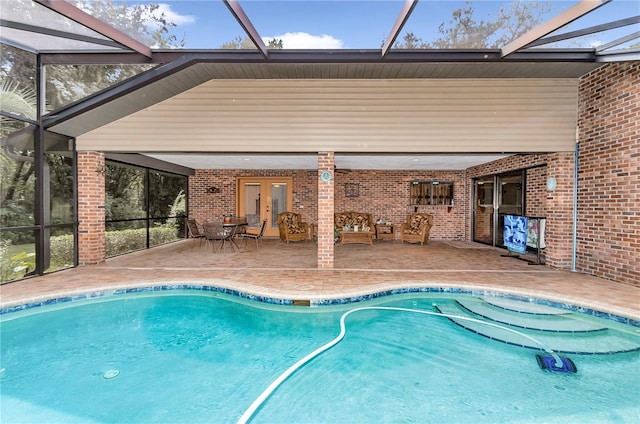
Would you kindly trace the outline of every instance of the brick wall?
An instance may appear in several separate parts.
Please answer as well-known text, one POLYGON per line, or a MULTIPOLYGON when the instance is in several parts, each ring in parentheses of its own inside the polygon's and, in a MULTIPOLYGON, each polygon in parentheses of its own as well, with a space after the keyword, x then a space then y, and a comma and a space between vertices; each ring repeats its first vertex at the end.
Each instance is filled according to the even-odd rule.
POLYGON ((105 261, 106 250, 105 243, 105 178, 104 174, 105 166, 104 154, 95 152, 78 152, 77 159, 78 177, 77 181, 78 195, 78 241, 79 265, 87 265, 100 263, 105 261))
MULTIPOLYGON (((409 191, 412 180, 454 182, 454 207, 419 205, 418 211, 434 214, 434 225, 430 234, 431 239, 442 240, 468 240, 465 223, 469 191, 466 186, 465 171, 405 171, 353 170, 345 173, 340 172, 334 173, 334 207, 336 212, 352 210, 372 213, 375 220, 386 218, 397 224, 405 222, 406 215, 414 211, 414 206, 409 205, 409 191), (345 197, 345 184, 358 184, 359 197, 345 197)), ((300 213, 305 221, 319 223, 318 208, 319 172, 325 169, 334 169, 323 162, 318 170, 197 170, 195 175, 189 178, 189 202, 190 216, 200 222, 210 219, 221 219, 225 213, 235 213, 236 189, 236 177, 245 177, 262 176, 266 177, 283 176, 293 177, 294 211, 300 213), (210 193, 206 190, 211 187, 220 188, 220 193, 210 193)))
POLYGON ((607 64, 582 77, 579 82, 578 124, 579 156, 578 185, 578 224, 577 269, 597 276, 630 284, 640 287, 640 62, 607 64))
POLYGON ((293 204, 294 212, 301 213, 304 221, 309 222, 317 222, 317 179, 316 170, 311 171, 307 170, 211 170, 196 170, 195 175, 189 177, 189 206, 190 218, 194 218, 199 222, 214 219, 221 219, 227 213, 236 213, 236 199, 237 195, 236 184, 236 177, 292 177, 293 183, 293 204), (220 189, 219 193, 210 193, 211 186, 220 189))
POLYGON ((431 181, 454 182, 454 199, 452 207, 431 205, 418 205, 418 212, 426 212, 434 215, 434 225, 430 233, 430 239, 441 240, 466 240, 467 236, 465 225, 465 206, 468 198, 465 183, 465 171, 419 171, 353 170, 343 173, 336 173, 335 212, 352 210, 372 213, 375 220, 389 218, 393 223, 398 224, 406 221, 406 215, 415 212, 415 206, 410 205, 410 189, 412 181, 431 181), (345 184, 359 184, 359 197, 346 197, 345 192, 345 184))

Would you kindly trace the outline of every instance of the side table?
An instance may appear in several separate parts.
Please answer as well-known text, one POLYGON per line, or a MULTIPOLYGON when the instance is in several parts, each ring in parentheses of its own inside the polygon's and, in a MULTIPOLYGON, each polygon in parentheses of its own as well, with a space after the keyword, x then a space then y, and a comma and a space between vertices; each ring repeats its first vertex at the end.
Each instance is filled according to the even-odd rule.
POLYGON ((376 238, 378 241, 383 240, 395 240, 395 225, 391 224, 376 224, 375 227, 376 238))

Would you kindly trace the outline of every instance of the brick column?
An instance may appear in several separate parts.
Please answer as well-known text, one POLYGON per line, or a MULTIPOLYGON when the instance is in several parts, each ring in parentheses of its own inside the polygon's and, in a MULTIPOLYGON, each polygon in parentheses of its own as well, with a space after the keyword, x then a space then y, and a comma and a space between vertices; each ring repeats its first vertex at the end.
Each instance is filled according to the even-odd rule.
POLYGON ((545 261, 548 266, 559 269, 570 270, 572 265, 573 249, 573 232, 574 174, 575 154, 570 152, 548 154, 547 171, 547 177, 554 177, 557 182, 557 188, 553 191, 547 191, 546 204, 547 218, 546 222, 545 239, 546 246, 545 253, 545 261))
POLYGON ((318 152, 318 199, 317 203, 318 229, 318 241, 317 268, 333 268, 334 264, 334 195, 335 191, 334 186, 334 152, 318 152), (331 176, 330 181, 324 181, 321 177, 323 172, 328 172, 331 176))
POLYGON ((106 254, 105 247, 105 158, 103 153, 93 152, 78 152, 77 156, 78 170, 78 218, 79 222, 78 231, 78 243, 79 265, 89 265, 104 262, 106 254))

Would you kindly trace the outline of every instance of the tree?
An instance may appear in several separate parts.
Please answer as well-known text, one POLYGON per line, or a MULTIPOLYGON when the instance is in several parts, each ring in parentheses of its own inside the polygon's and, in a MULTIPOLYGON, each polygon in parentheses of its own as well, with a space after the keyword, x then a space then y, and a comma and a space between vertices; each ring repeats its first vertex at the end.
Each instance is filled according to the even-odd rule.
POLYGON ((457 48, 464 49, 500 48, 532 29, 541 23, 544 16, 549 10, 549 2, 527 2, 517 1, 501 7, 496 17, 492 20, 476 20, 474 7, 468 0, 464 7, 454 10, 451 19, 445 23, 441 23, 438 29, 439 36, 431 42, 423 40, 412 32, 406 33, 400 42, 396 42, 394 48, 401 49, 453 49, 457 48))

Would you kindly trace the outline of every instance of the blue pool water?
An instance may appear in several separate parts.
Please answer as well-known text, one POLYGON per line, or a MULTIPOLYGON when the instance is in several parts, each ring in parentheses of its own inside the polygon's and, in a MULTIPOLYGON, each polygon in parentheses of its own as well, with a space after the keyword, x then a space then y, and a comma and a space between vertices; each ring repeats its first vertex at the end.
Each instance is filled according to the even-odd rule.
MULTIPOLYGON (((170 293, 111 297, 88 302, 73 302, 3 315, 1 324, 0 405, 3 423, 146 422, 235 423, 272 382, 290 366, 338 335, 340 317, 347 311, 365 306, 388 306, 434 312, 434 304, 450 311, 456 304, 455 297, 429 293, 396 296, 349 305, 314 308, 269 305, 226 295, 175 291, 170 293)), ((345 319, 345 339, 301 367, 282 383, 248 420, 253 423, 454 422, 585 423, 640 422, 640 353, 632 347, 640 347, 638 328, 581 314, 571 318, 590 332, 547 336, 544 343, 556 343, 552 337, 575 338, 581 350, 613 347, 626 353, 569 355, 579 370, 574 374, 553 373, 540 369, 535 358, 537 350, 518 346, 517 339, 496 329, 479 335, 444 317, 393 310, 372 309, 354 312, 345 319), (508 339, 506 344, 492 339, 508 339)), ((480 302, 470 296, 459 296, 468 302, 480 302)))

